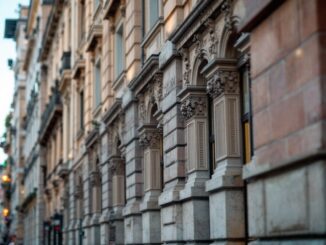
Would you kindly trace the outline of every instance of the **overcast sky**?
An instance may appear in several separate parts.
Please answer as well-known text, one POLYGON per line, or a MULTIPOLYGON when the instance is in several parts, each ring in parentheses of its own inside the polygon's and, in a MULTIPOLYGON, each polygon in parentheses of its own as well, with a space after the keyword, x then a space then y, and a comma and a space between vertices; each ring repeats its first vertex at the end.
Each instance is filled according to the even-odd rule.
MULTIPOLYGON (((15 44, 13 40, 9 39, 4 39, 5 19, 10 18, 18 18, 18 4, 28 5, 30 0, 0 0, 0 103, 0 131, 1 137, 5 131, 5 126, 4 126, 6 115, 9 113, 13 95, 14 75, 12 71, 8 68, 7 64, 7 60, 11 58, 15 60, 15 44)), ((6 158, 6 156, 1 149, 0 152, 0 162, 3 162, 6 158)))

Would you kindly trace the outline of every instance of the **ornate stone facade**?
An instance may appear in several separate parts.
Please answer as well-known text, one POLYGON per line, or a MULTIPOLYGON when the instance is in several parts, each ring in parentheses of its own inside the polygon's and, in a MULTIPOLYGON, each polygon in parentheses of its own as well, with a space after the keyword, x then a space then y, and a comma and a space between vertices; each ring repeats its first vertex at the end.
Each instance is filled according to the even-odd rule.
MULTIPOLYGON (((310 242, 325 243, 325 206, 324 197, 325 183, 324 144, 319 136, 324 134, 322 119, 319 113, 322 106, 322 82, 314 80, 310 73, 299 76, 310 57, 312 62, 323 63, 314 47, 322 45, 319 39, 312 35, 324 24, 319 22, 324 1, 312 0, 308 5, 299 0, 250 2, 242 0, 164 1, 155 0, 109 1, 57 0, 43 13, 51 17, 42 19, 43 32, 38 63, 42 71, 40 102, 36 107, 43 116, 44 127, 40 128, 35 153, 39 158, 37 170, 44 176, 44 187, 40 184, 35 202, 46 207, 36 228, 42 232, 35 244, 113 244, 253 244, 310 242), (303 13, 309 15, 309 25, 299 29, 297 21, 303 13), (56 91, 60 91, 60 100, 54 101, 51 90, 57 80, 56 91), (280 124, 277 118, 293 117, 297 122, 280 124), (53 221, 60 217, 60 227, 53 221), (316 38, 309 48, 304 46, 316 38), (315 101, 312 106, 307 97, 315 101), (291 33, 286 39, 284 33, 291 33)), ((26 165, 33 158, 26 154, 26 165)), ((35 5, 38 1, 32 1, 31 12, 35 5)), ((323 76, 311 68, 311 73, 323 76)), ((38 97, 32 93, 31 101, 38 97)), ((27 20, 32 23, 34 14, 27 20)), ((26 221, 32 217, 27 214, 26 221)))

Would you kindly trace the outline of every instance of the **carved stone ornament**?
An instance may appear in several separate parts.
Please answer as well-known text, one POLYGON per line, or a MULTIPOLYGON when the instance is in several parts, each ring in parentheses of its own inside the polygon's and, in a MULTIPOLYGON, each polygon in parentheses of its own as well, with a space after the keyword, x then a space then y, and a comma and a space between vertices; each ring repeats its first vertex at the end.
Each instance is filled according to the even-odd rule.
POLYGON ((236 30, 236 26, 239 21, 238 17, 232 15, 232 0, 225 0, 222 5, 221 8, 222 13, 224 14, 225 28, 230 31, 234 31, 236 30))
POLYGON ((80 185, 76 185, 75 188, 74 195, 76 199, 83 197, 82 196, 82 186, 80 185))
POLYGON ((117 159, 111 160, 111 165, 110 167, 111 175, 114 176, 124 175, 125 170, 124 169, 124 162, 121 158, 117 159))
POLYGON ((196 56, 200 59, 203 59, 204 58, 204 54, 203 43, 202 38, 198 35, 200 34, 195 34, 193 37, 193 42, 195 45, 195 52, 196 56))
POLYGON ((160 134, 159 130, 155 131, 145 132, 140 136, 139 141, 140 145, 144 147, 159 147, 160 142, 161 138, 161 134, 160 134))
POLYGON ((145 122, 146 114, 145 108, 145 104, 143 96, 139 96, 138 99, 139 99, 138 108, 138 112, 139 120, 141 123, 145 122))
POLYGON ((183 70, 184 68, 183 77, 183 84, 186 85, 190 84, 190 72, 191 72, 190 68, 190 64, 189 53, 188 49, 184 48, 183 47, 180 51, 180 53, 183 59, 183 70))
POLYGON ((215 74, 214 74, 212 78, 208 80, 206 89, 208 94, 212 97, 215 98, 222 94, 223 93, 238 93, 239 89, 239 77, 238 72, 234 71, 220 71, 215 74))
POLYGON ((209 44, 208 49, 210 54, 213 58, 216 57, 217 53, 217 44, 218 42, 216 34, 215 26, 214 21, 210 18, 203 24, 208 28, 209 36, 209 44))
POLYGON ((153 90, 154 94, 154 97, 157 104, 159 104, 161 102, 162 98, 162 88, 163 78, 162 74, 156 74, 156 76, 155 74, 153 78, 154 84, 153 90))
POLYGON ((101 179, 100 172, 98 171, 92 171, 90 175, 90 179, 91 185, 95 186, 99 186, 101 183, 101 179))
POLYGON ((162 90, 163 78, 162 74, 155 74, 152 79, 152 82, 148 84, 146 88, 146 92, 143 93, 137 96, 139 101, 138 104, 138 114, 140 123, 146 123, 149 113, 146 109, 150 108, 149 104, 156 104, 160 109, 160 105, 162 100, 163 94, 162 90))
POLYGON ((207 103, 205 98, 201 97, 189 97, 184 101, 182 102, 181 107, 180 109, 182 114, 187 120, 193 117, 194 116, 206 116, 207 112, 207 103))

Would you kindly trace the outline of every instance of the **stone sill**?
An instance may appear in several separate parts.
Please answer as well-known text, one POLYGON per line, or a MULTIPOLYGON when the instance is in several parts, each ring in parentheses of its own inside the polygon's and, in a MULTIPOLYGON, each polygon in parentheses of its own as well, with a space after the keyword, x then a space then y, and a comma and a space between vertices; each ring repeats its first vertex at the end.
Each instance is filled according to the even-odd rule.
POLYGON ((254 158, 251 163, 249 163, 243 167, 243 179, 249 181, 256 178, 261 178, 267 175, 269 175, 278 172, 282 172, 286 169, 289 169, 298 167, 305 164, 310 164, 318 160, 326 160, 326 151, 324 150, 316 150, 303 154, 299 156, 293 157, 282 162, 276 165, 276 164, 271 165, 270 163, 262 164, 256 164, 254 158))

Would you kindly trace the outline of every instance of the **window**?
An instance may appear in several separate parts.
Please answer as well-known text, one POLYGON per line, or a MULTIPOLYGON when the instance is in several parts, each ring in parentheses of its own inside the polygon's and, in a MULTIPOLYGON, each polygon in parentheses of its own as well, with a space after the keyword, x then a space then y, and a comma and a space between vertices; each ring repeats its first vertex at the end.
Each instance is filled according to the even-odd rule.
POLYGON ((80 91, 79 96, 79 118, 80 116, 79 121, 79 125, 80 129, 83 129, 84 125, 84 91, 80 91))
POLYGON ((251 101, 251 85, 249 69, 248 70, 247 64, 242 67, 240 71, 242 84, 241 90, 242 92, 241 96, 242 98, 242 115, 241 120, 242 120, 243 142, 243 153, 244 163, 249 163, 251 160, 253 154, 253 150, 252 123, 251 101))
POLYGON ((145 3, 145 29, 147 33, 156 23, 159 18, 159 0, 146 0, 145 3))
POLYGON ((101 66, 100 62, 96 62, 94 66, 94 81, 95 79, 94 88, 94 109, 95 109, 100 105, 101 101, 101 66))
POLYGON ((94 0, 94 13, 95 13, 100 3, 100 0, 94 0))
POLYGON ((124 68, 124 52, 123 33, 123 24, 122 26, 121 24, 116 33, 115 48, 115 65, 116 63, 115 70, 115 74, 116 78, 121 74, 124 68))
POLYGON ((209 147, 208 152, 209 165, 210 169, 209 168, 211 176, 213 174, 216 167, 216 163, 215 158, 216 158, 215 153, 215 140, 214 129, 215 131, 214 124, 214 110, 213 99, 208 94, 208 138, 209 142, 208 143, 209 147))
POLYGON ((80 29, 79 34, 79 42, 80 42, 84 39, 85 35, 85 14, 86 16, 85 9, 85 0, 80 0, 79 5, 79 25, 80 29))

